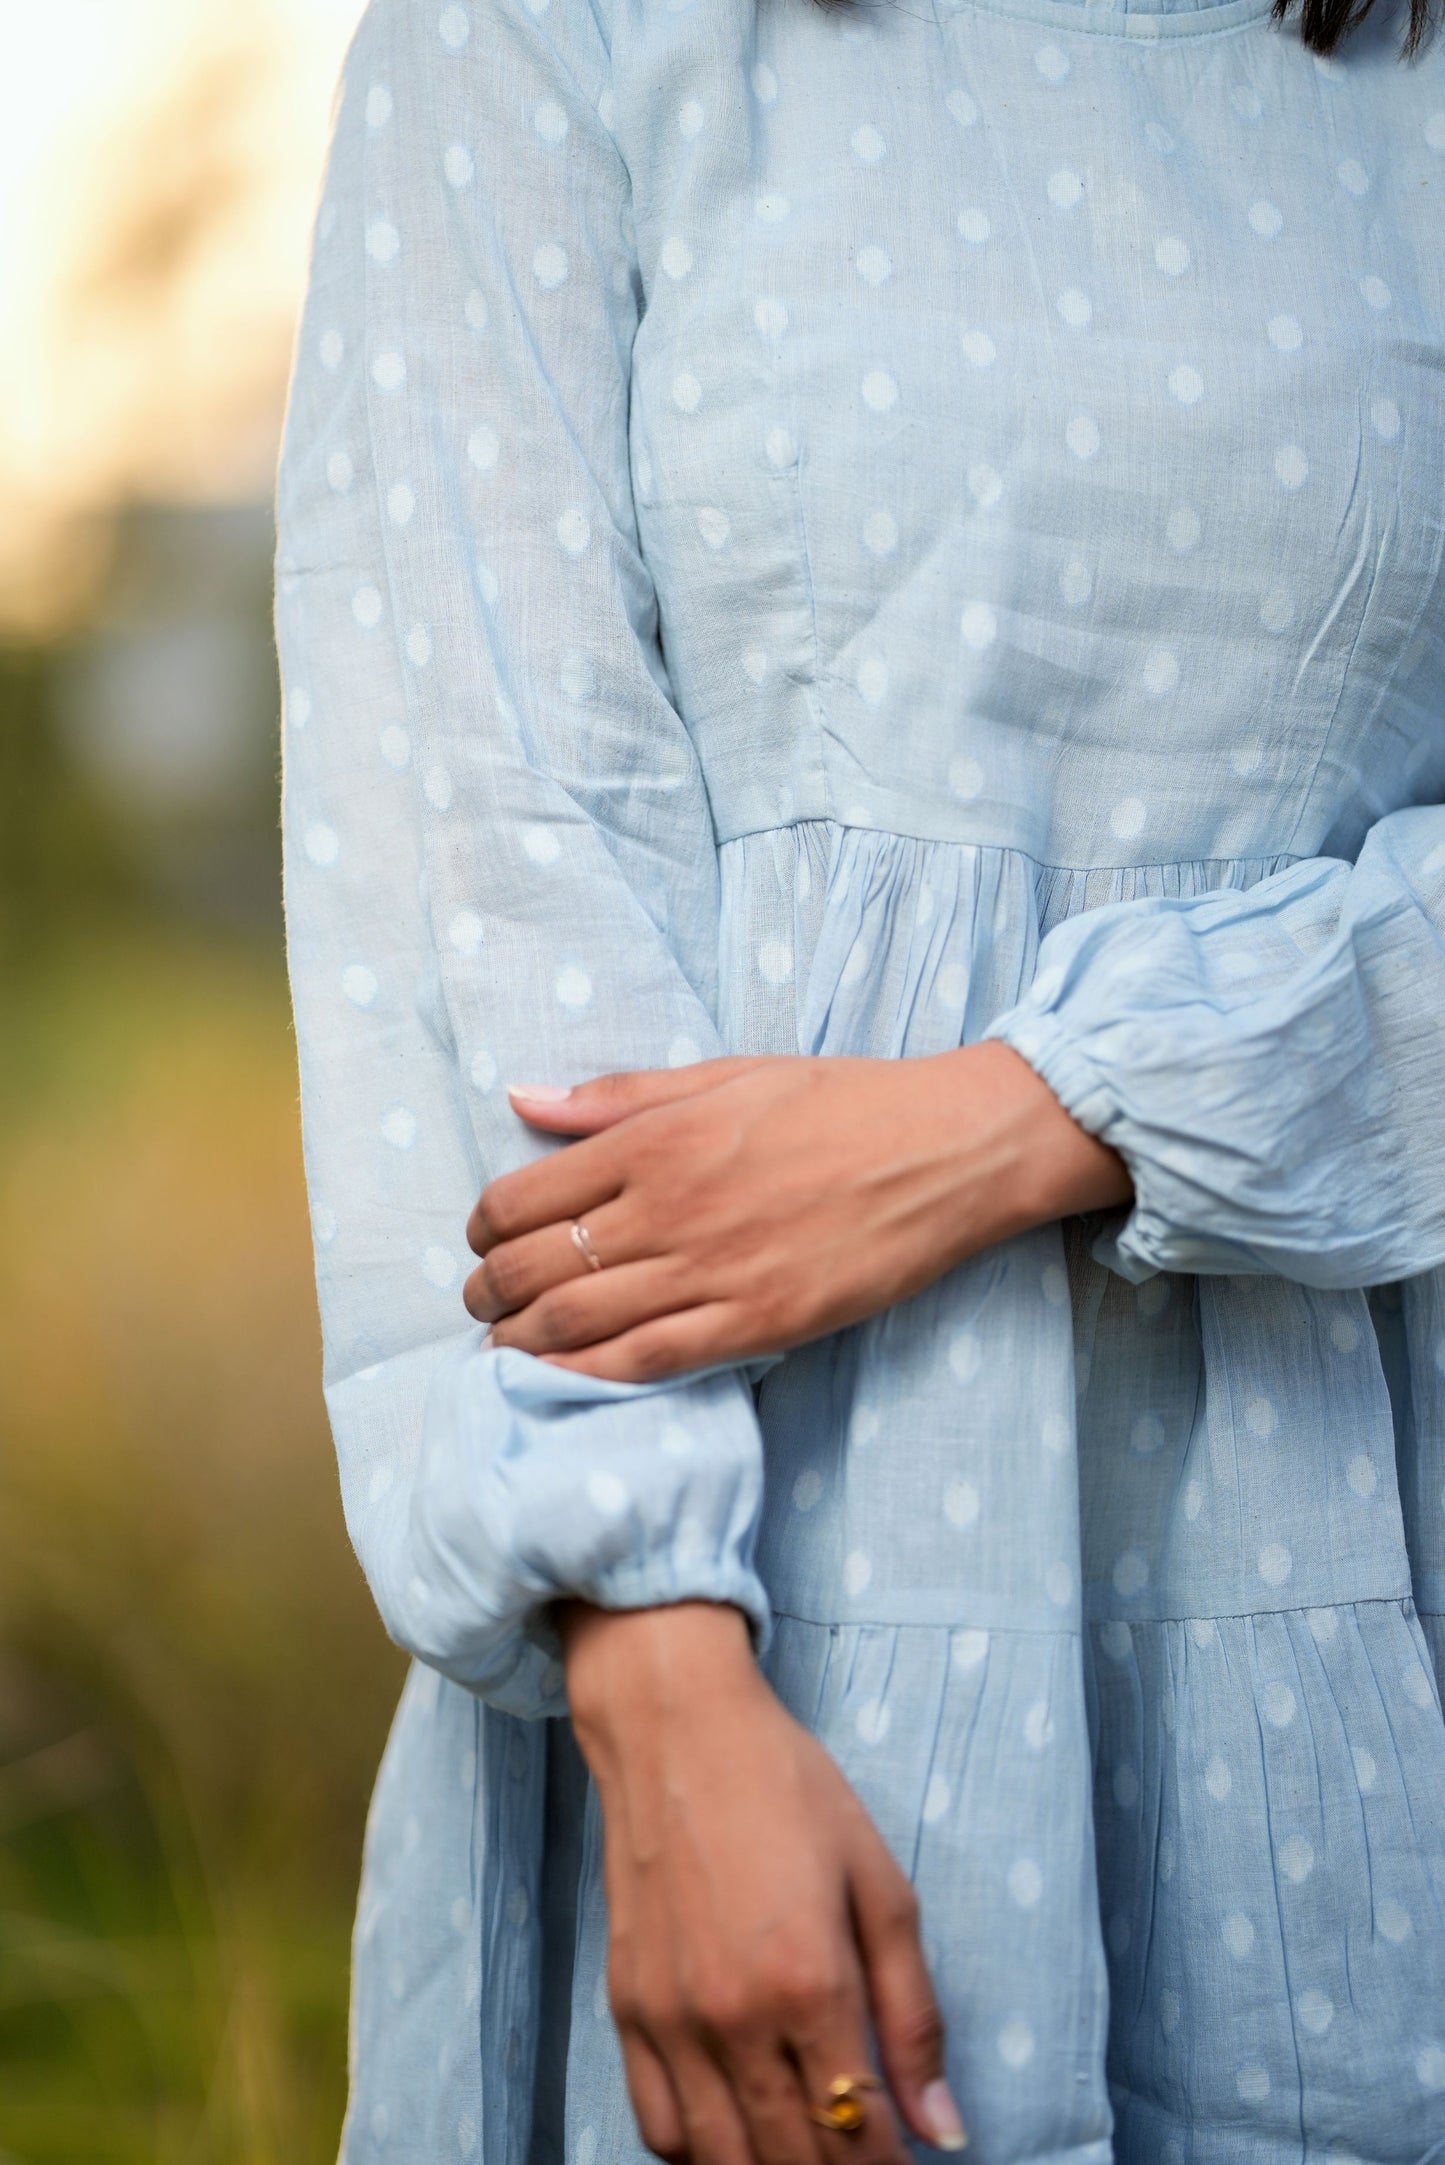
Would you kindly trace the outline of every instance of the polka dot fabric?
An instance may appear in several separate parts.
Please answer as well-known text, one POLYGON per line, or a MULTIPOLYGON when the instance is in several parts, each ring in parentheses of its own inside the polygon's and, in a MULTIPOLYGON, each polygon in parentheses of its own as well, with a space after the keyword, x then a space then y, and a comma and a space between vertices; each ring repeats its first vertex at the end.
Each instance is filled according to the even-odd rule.
POLYGON ((278 496, 277 631, 286 690, 283 817, 288 935, 329 1401, 349 1525, 387 1627, 416 1657, 375 1792, 358 1911, 346 2165, 643 2165, 608 2011, 597 1804, 570 1760, 548 1603, 563 1590, 622 1606, 698 1594, 744 1607, 779 1693, 835 1754, 917 1886, 974 2152, 992 2165, 1408 2165, 1445 2142, 1445 1251, 1445 1060, 1445 601, 1439 473, 1445 429, 1445 52, 1400 66, 1389 8, 1324 64, 1256 0, 1176 0, 1156 14, 1074 0, 938 0, 923 9, 631 0, 372 1, 348 59, 295 367, 278 496), (482 1181, 535 1151, 503 1087, 745 1050, 912 1057, 995 1034, 1012 1043, 1132 1166, 1135 1205, 1007 1243, 879 1318, 782 1359, 650 1388, 601 1386, 483 1346, 460 1309, 465 1215, 482 1181))

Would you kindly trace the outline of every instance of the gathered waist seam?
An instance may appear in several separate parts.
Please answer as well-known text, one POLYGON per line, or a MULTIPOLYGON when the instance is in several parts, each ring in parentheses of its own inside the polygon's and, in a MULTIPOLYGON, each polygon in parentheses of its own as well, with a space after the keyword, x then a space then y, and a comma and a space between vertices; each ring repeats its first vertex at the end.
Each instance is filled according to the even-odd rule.
POLYGON ((717 837, 719 851, 737 843, 806 828, 843 829, 937 848, 968 850, 991 855, 1016 857, 1036 873, 1079 876, 1233 868, 1244 866, 1284 870, 1309 860, 1307 854, 1288 851, 1258 851, 1239 855, 1081 863, 1043 859, 1018 846, 979 839, 930 835, 893 827, 872 827, 833 815, 803 814, 791 820, 762 824, 717 837))

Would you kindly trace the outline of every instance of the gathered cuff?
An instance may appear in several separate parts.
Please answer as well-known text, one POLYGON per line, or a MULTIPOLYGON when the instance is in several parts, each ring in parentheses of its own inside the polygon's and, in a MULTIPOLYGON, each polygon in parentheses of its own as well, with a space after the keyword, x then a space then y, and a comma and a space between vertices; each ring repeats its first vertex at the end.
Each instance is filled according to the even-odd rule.
POLYGON ((1184 1231, 1165 1203, 1168 1173, 1145 1149, 1110 1078, 1054 1012, 1044 1012, 1035 993, 995 1021, 982 1035, 1006 1043, 1025 1059, 1084 1130, 1120 1153, 1134 1185, 1133 1203, 1117 1209, 1087 1213, 1093 1259, 1133 1284, 1165 1271, 1217 1274, 1258 1274, 1270 1267, 1240 1243, 1184 1231))
POLYGON ((612 1383, 554 1366, 517 1350, 469 1340, 443 1358, 430 1379, 405 1529, 408 1572, 392 1581, 383 1613, 393 1637, 415 1654, 509 1713, 538 1716, 566 1711, 553 1603, 570 1596, 616 1611, 702 1599, 733 1604, 745 1613, 756 1652, 767 1650, 771 1609, 752 1560, 762 1489, 761 1446, 746 1375, 730 1368, 644 1385, 612 1383))

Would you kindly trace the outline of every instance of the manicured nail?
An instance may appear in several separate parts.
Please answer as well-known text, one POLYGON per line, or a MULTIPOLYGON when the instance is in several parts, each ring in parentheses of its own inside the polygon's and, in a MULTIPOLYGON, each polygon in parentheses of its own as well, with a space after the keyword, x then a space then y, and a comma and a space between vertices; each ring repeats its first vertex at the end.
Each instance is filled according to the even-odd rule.
POLYGON ((572 1094, 569 1086, 511 1084, 507 1086, 509 1096, 526 1099, 540 1103, 551 1103, 563 1100, 572 1094))
POLYGON ((967 2148, 968 2136, 958 2108, 945 2082, 938 2079, 925 2087, 920 2100, 922 2114, 931 2131, 932 2140, 937 2148, 950 2152, 959 2152, 967 2148))

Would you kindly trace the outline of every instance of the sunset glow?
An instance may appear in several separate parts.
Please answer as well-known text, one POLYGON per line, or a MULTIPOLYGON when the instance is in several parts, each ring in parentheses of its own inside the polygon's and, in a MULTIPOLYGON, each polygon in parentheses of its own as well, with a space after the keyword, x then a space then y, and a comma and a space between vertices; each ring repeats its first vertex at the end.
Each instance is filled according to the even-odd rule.
POLYGON ((269 493, 288 356, 335 81, 362 0, 62 0, 50 7, 0 0, 8 60, 0 88, 0 630, 49 629, 81 608, 105 553, 106 514, 124 501, 250 501, 269 493))

